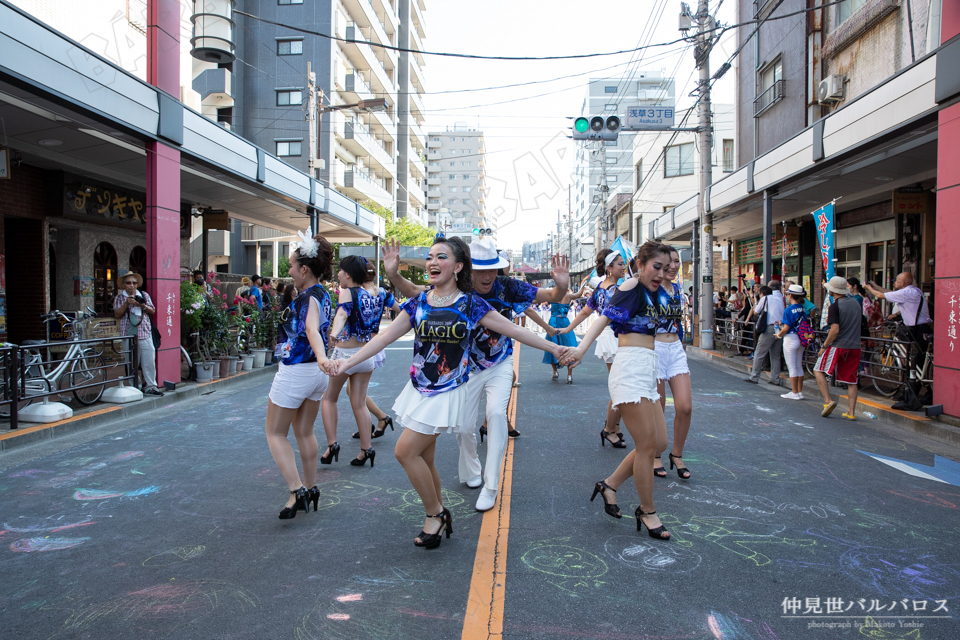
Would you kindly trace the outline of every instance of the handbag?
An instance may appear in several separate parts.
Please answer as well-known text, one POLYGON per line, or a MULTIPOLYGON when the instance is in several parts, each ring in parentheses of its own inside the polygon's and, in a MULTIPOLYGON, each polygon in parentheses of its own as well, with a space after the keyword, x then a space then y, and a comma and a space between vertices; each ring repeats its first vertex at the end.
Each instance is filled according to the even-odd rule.
POLYGON ((757 310, 757 319, 754 325, 754 337, 755 345, 759 338, 759 337, 765 333, 768 324, 767 319, 766 300, 765 298, 756 306, 764 308, 757 310))
POLYGON ((152 324, 151 326, 152 334, 152 339, 155 350, 159 350, 161 343, 161 335, 159 331, 156 326, 152 324))

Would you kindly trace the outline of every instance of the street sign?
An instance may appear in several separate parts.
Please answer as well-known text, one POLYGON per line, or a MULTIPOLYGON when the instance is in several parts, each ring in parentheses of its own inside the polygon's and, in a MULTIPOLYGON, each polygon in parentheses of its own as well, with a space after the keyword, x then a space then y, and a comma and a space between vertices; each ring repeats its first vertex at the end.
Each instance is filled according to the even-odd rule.
POLYGON ((675 123, 675 109, 673 105, 661 105, 657 106, 644 106, 628 107, 626 117, 625 130, 659 130, 673 127, 675 123))
POLYGON ((229 216, 228 212, 222 209, 210 209, 203 212, 203 231, 214 230, 222 230, 229 231, 229 216))
POLYGON ((713 283, 713 276, 711 275, 704 275, 703 278, 703 282, 704 284, 713 283))
POLYGON ((472 233, 473 225, 468 222, 454 222, 450 227, 450 231, 453 233, 472 233))

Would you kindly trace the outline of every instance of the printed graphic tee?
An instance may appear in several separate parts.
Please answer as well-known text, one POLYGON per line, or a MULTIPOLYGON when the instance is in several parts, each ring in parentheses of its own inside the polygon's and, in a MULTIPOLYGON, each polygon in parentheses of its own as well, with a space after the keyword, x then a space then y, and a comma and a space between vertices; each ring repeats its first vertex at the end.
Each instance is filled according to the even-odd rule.
POLYGON ((602 315, 611 319, 610 326, 616 335, 635 333, 636 334, 655 335, 660 322, 660 310, 646 287, 639 283, 630 290, 618 290, 610 299, 602 315))
POLYGON ((309 343, 305 330, 308 312, 311 304, 316 304, 319 311, 319 332, 326 351, 330 322, 333 312, 332 301, 328 292, 321 284, 317 284, 300 293, 282 313, 278 329, 278 345, 274 353, 284 365, 290 365, 317 361, 317 357, 309 343))
MULTIPOLYGON (((487 295, 474 294, 483 299, 496 311, 510 321, 525 311, 534 301, 538 288, 526 282, 499 275, 487 295)), ((512 339, 479 325, 474 334, 471 355, 472 364, 479 370, 484 370, 492 367, 507 359, 513 352, 512 339)))
POLYGON ((338 308, 343 308, 348 316, 345 326, 338 339, 343 340, 355 337, 359 342, 368 342, 379 330, 380 321, 383 314, 384 304, 383 289, 379 290, 377 294, 373 295, 361 287, 353 287, 349 289, 352 300, 348 302, 339 302, 338 308))

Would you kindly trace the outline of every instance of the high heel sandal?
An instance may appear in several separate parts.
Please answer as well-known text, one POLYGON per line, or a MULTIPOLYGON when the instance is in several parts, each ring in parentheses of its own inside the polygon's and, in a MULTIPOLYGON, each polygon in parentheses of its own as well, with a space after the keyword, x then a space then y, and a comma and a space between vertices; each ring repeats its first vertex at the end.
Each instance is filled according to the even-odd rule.
POLYGON ((606 432, 605 427, 601 429, 600 435, 602 447, 604 447, 607 442, 610 442, 614 448, 626 448, 626 444, 624 443, 621 435, 616 433, 612 433, 606 432), (610 439, 610 436, 616 436, 619 438, 615 441, 610 439))
POLYGON ((311 501, 313 502, 314 509, 315 513, 318 509, 318 504, 320 495, 320 491, 316 485, 315 485, 308 490, 308 496, 306 502, 308 506, 311 501))
POLYGON ((567 384, 572 385, 573 383, 573 381, 572 374, 568 374, 567 377, 567 384))
POLYGON ((299 489, 290 491, 290 494, 295 496, 295 501, 293 505, 285 507, 279 514, 279 519, 291 519, 295 518, 297 511, 302 509, 304 512, 308 512, 307 501, 308 503, 308 493, 306 488, 302 486, 299 489))
POLYGON ((385 432, 388 426, 392 432, 394 430, 393 421, 391 417, 387 416, 385 418, 378 420, 378 427, 382 422, 383 428, 374 430, 372 436, 374 438, 379 438, 385 435, 385 432))
POLYGON ((361 451, 364 455, 363 459, 359 458, 351 459, 350 464, 353 466, 364 466, 368 458, 372 469, 374 466, 374 460, 376 453, 372 446, 368 449, 361 449, 361 451))
POLYGON ((650 512, 642 512, 642 505, 639 505, 635 511, 635 515, 637 523, 637 532, 641 531, 641 525, 647 528, 649 536, 656 539, 665 540, 670 540, 670 535, 663 524, 655 529, 651 529, 646 524, 642 522, 642 516, 656 515, 656 511, 650 512))
POLYGON ((338 461, 340 449, 339 443, 335 442, 331 445, 328 445, 326 453, 318 459, 320 463, 330 465, 334 460, 338 461))
POLYGON ((441 528, 435 533, 429 534, 422 530, 418 536, 419 540, 414 542, 415 546, 433 549, 440 546, 442 539, 442 534, 445 532, 448 539, 452 533, 452 514, 445 507, 440 514, 434 515, 427 515, 427 517, 441 520, 441 528))
MULTIPOLYGON (((678 476, 682 479, 688 479, 692 476, 688 468, 676 465, 678 476)), ((669 456, 670 462, 670 469, 673 470, 675 464, 673 460, 682 460, 682 456, 676 456, 670 452, 669 456)), ((667 475, 664 473, 664 477, 667 475)))
POLYGON ((661 462, 661 464, 653 469, 653 473, 655 477, 662 478, 667 478, 667 472, 662 463, 662 459, 656 457, 654 462, 661 462))
MULTIPOLYGON (((371 425, 371 437, 378 437, 374 434, 376 434, 376 429, 374 425, 371 425)), ((353 433, 352 438, 355 439, 359 439, 360 437, 359 431, 353 433)))
POLYGON ((553 371, 552 378, 550 379, 555 380, 556 380, 559 378, 559 374, 557 371, 553 371))
POLYGON ((600 494, 604 502, 605 512, 609 515, 618 519, 622 518, 622 514, 617 504, 608 502, 604 491, 609 490, 616 493, 616 489, 611 488, 603 480, 596 482, 590 501, 594 501, 595 497, 600 494))

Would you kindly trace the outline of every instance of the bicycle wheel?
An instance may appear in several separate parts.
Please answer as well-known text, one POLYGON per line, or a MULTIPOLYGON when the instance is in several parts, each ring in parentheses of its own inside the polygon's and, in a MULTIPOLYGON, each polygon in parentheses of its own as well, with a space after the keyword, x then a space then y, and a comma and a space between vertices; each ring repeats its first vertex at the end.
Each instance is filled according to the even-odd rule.
POLYGON ((815 370, 817 359, 821 346, 822 340, 820 337, 816 337, 805 349, 803 353, 803 366, 806 373, 815 378, 815 370))
POLYGON ((195 372, 192 361, 185 349, 181 346, 180 352, 181 374, 181 381, 192 381, 195 377, 195 372))
MULTIPOLYGON (((21 411, 34 402, 34 396, 49 392, 50 388, 48 381, 43 378, 27 378, 24 383, 24 398, 18 402, 18 411, 21 411)), ((9 404, 5 404, 0 407, 0 417, 5 418, 9 418, 11 413, 11 408, 9 404)), ((2 379, 3 389, 6 389, 6 380, 2 379)))
POLYGON ((888 348, 881 348, 874 352, 869 361, 869 370, 874 386, 878 393, 886 397, 892 397, 902 386, 901 376, 904 363, 900 356, 895 350, 888 348))
POLYGON ((86 406, 91 405, 99 400, 105 388, 106 373, 104 368, 105 364, 102 356, 91 351, 84 351, 72 365, 68 376, 69 386, 74 387, 73 394, 79 403, 86 406), (86 385, 95 385, 79 389, 74 388, 86 385))

